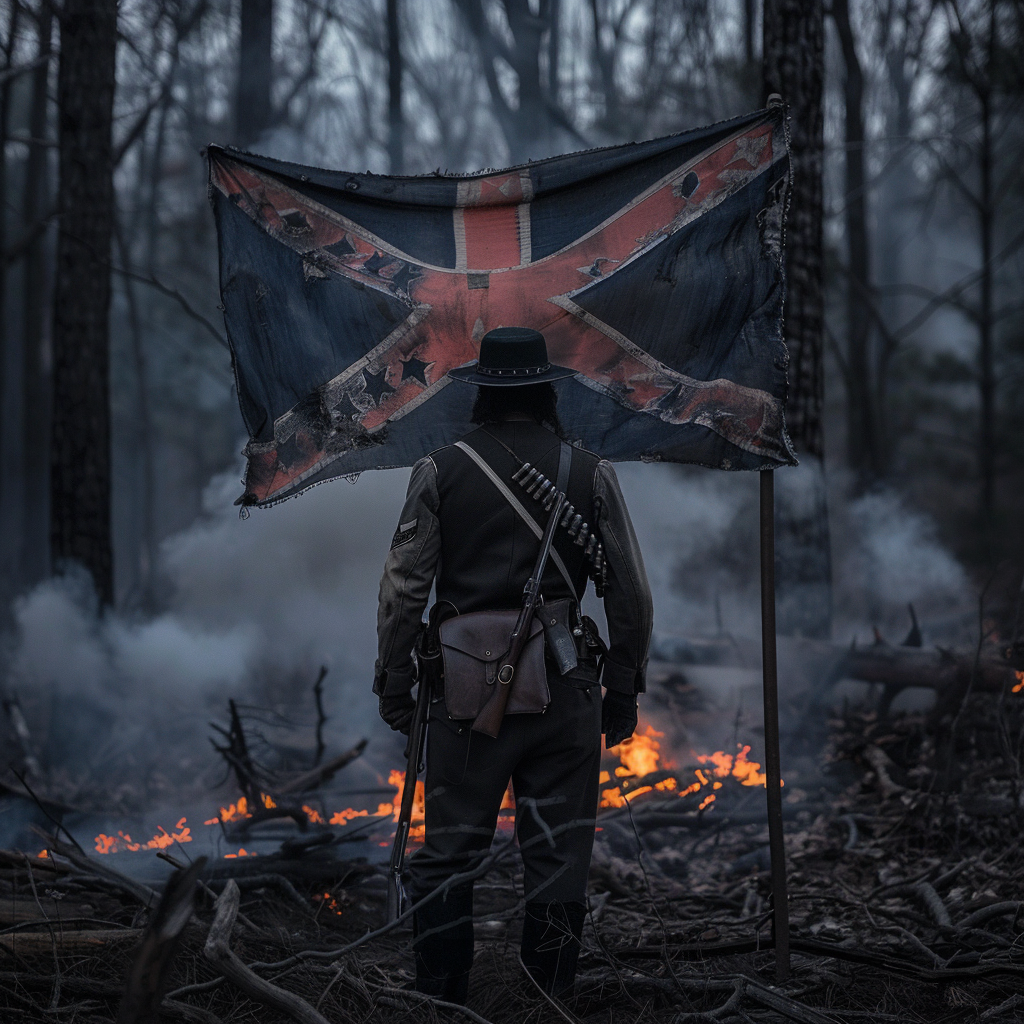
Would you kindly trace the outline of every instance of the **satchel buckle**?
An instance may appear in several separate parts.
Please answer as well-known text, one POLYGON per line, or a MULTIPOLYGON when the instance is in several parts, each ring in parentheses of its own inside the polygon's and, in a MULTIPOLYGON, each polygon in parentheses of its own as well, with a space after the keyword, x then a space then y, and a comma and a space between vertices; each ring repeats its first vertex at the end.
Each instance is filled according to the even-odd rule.
POLYGON ((498 680, 504 685, 508 685, 512 680, 514 673, 514 666, 505 663, 500 669, 497 676, 498 680))

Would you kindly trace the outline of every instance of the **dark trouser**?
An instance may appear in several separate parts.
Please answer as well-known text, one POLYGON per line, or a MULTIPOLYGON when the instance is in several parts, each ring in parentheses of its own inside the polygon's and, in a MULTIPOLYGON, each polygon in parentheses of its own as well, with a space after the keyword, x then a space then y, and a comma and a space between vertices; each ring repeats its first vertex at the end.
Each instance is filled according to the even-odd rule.
MULTIPOLYGON (((447 716, 443 700, 431 705, 425 791, 425 844, 410 860, 410 895, 416 901, 456 874, 474 867, 490 849, 500 805, 510 779, 516 800, 516 830, 524 865, 526 916, 523 933, 523 961, 547 992, 560 992, 572 985, 584 915, 588 872, 593 845, 599 779, 601 703, 600 688, 577 689, 554 677, 550 678, 551 703, 544 714, 507 715, 496 739, 471 731, 469 722, 452 722, 447 716)), ((413 915, 418 989, 455 1001, 464 1000, 473 953, 472 881, 452 887, 413 915)))

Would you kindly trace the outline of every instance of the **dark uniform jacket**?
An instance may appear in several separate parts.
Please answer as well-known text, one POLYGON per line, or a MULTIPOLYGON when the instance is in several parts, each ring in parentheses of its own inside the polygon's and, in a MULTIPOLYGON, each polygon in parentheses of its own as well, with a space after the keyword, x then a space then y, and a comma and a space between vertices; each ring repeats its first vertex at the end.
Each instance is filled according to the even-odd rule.
MULTIPOLYGON (((469 455, 454 445, 435 451, 414 465, 405 503, 381 580, 378 613, 378 648, 374 692, 389 696, 407 692, 414 684, 411 654, 420 622, 434 581, 437 600, 451 602, 460 614, 484 610, 518 608, 539 549, 539 541, 469 455)), ((609 634, 602 685, 629 694, 643 691, 652 622, 652 599, 639 547, 612 465, 587 451, 574 448, 567 497, 605 547, 607 574, 604 602, 609 634)), ((554 481, 557 476, 560 441, 552 432, 529 421, 508 421, 484 426, 462 439, 482 456, 543 528, 547 519, 540 502, 533 502, 511 479, 519 464, 511 452, 554 481)), ((575 585, 574 597, 581 600, 588 581, 584 549, 559 528, 553 543, 575 585)), ((551 558, 541 586, 546 601, 570 596, 568 585, 551 558)))

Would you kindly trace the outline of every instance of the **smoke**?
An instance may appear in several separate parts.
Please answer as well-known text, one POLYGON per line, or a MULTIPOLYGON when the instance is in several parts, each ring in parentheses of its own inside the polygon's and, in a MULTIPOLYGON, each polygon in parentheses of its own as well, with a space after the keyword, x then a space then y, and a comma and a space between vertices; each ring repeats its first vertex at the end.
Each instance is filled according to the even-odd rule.
MULTIPOLYGON (((626 464, 616 467, 638 533, 654 595, 656 632, 672 635, 708 635, 724 631, 736 636, 758 637, 760 628, 759 587, 758 491, 757 474, 731 474, 681 466, 626 464)), ((852 499, 847 496, 847 479, 836 472, 828 478, 834 608, 833 637, 844 643, 859 630, 862 636, 876 623, 894 643, 909 629, 908 604, 914 604, 927 640, 962 641, 964 623, 972 614, 973 589, 966 571, 941 542, 933 519, 913 509, 895 489, 881 488, 852 499)))
POLYGON ((209 717, 223 719, 228 698, 261 704, 300 722, 311 721, 311 687, 320 664, 330 668, 324 684, 329 743, 337 750, 368 734, 385 759, 392 760, 393 735, 379 722, 371 689, 375 644, 376 594, 383 562, 403 501, 407 472, 366 473, 354 486, 338 481, 240 522, 232 502, 238 491, 236 471, 216 476, 204 494, 204 512, 193 526, 162 544, 159 569, 169 596, 163 612, 147 620, 99 610, 85 573, 47 580, 15 604, 16 632, 8 665, 7 686, 24 706, 37 756, 46 764, 97 785, 102 768, 109 786, 157 763, 160 783, 180 785, 184 777, 199 790, 213 778, 216 760, 207 742, 209 717))
POLYGON ((961 640, 966 616, 970 617, 973 588, 963 567, 940 542, 935 522, 923 513, 913 510, 896 491, 880 488, 845 504, 837 504, 832 515, 836 574, 837 637, 844 638, 869 624, 878 624, 893 642, 909 625, 907 605, 913 603, 928 640, 929 626, 934 639, 961 640))
MULTIPOLYGON (((168 596, 162 613, 148 618, 99 611, 86 578, 74 575, 45 581, 16 604, 5 683, 25 710, 36 758, 52 770, 65 771, 98 799, 108 798, 113 786, 144 788, 143 800, 161 792, 198 796, 215 780, 219 762, 207 744, 209 718, 223 719, 228 697, 271 708, 302 724, 312 721, 311 687, 320 664, 329 666, 325 687, 329 747, 338 750, 367 735, 372 740, 364 763, 348 771, 349 779, 398 764, 401 743, 379 721, 371 688, 378 579, 404 497, 407 471, 365 473, 354 486, 338 480, 240 522, 232 502, 239 489, 234 471, 213 478, 204 495, 204 512, 190 528, 162 544, 159 568, 168 596)), ((627 464, 616 467, 638 535, 655 597, 655 628, 659 634, 691 635, 724 632, 754 640, 759 635, 757 475, 716 473, 691 467, 627 464)), ((907 624, 906 603, 914 602, 928 640, 937 638, 970 593, 966 573, 938 541, 933 524, 890 491, 873 492, 846 504, 835 490, 831 498, 837 641, 878 622, 894 641, 907 624)))

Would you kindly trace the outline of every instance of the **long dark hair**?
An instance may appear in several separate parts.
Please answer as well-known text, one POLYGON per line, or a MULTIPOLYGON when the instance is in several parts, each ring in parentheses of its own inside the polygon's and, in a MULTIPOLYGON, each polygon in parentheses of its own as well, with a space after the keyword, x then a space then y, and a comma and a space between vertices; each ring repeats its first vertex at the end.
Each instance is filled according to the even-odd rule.
POLYGON ((515 386, 479 386, 471 417, 472 423, 479 424, 499 422, 514 414, 528 415, 538 424, 549 427, 558 435, 562 436, 562 428, 557 412, 557 393, 551 383, 546 382, 515 386))

